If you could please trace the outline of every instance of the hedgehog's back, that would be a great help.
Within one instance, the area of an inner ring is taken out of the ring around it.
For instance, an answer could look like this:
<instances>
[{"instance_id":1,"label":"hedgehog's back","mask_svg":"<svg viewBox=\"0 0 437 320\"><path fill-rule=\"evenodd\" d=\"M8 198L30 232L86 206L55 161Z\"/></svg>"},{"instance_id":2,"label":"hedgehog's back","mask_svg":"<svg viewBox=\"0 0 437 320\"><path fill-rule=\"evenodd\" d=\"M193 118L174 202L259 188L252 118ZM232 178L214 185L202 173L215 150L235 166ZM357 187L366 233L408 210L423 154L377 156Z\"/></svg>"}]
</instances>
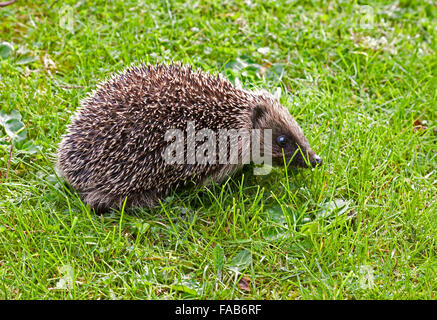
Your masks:
<instances>
[{"instance_id":1,"label":"hedgehog's back","mask_svg":"<svg viewBox=\"0 0 437 320\"><path fill-rule=\"evenodd\" d=\"M238 129L250 127L248 110L252 97L246 91L237 89L228 81L219 76L214 76L179 65L167 65L159 64L155 66L141 64L140 66L133 66L118 74L102 84L82 102L82 107L74 117L61 143L58 154L58 169L63 177L76 189L80 192L85 202L95 208L120 207L127 196L129 206L151 206L171 189L180 185L186 180L203 181L208 176L218 172L228 172L219 166L182 165L176 166L165 163L162 154L169 143L163 139L168 129L186 129L188 121L194 121L198 130L204 128L215 130L226 128Z\"/></svg>"}]
</instances>

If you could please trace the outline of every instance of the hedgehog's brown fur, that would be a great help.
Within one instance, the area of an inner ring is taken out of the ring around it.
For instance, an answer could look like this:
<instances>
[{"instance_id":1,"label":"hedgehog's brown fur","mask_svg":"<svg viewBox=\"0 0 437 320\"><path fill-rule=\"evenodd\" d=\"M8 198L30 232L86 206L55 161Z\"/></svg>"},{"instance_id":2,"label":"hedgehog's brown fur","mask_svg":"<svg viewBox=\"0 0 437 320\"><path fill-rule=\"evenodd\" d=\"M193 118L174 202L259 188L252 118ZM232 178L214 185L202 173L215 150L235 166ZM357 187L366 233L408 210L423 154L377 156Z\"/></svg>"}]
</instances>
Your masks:
<instances>
[{"instance_id":1,"label":"hedgehog's brown fur","mask_svg":"<svg viewBox=\"0 0 437 320\"><path fill-rule=\"evenodd\" d=\"M242 164L167 164L162 157L163 151L169 145L164 140L165 131L172 128L185 129L188 121L196 121L196 131L202 128L208 128L216 131L220 129L238 129L269 128L273 130L273 160L282 163L283 152L289 160L299 146L310 162L314 162L315 157L301 129L285 108L269 93L262 91L252 92L237 88L219 75L215 76L180 65L171 65L158 64L154 66L141 64L140 66L133 66L104 83L82 102L82 107L74 117L60 145L57 166L58 172L76 189L80 192L84 202L97 210L105 210L109 208L120 208L125 200L128 207L152 207L167 195L171 189L185 185L189 181L200 184L210 181L219 181L239 169ZM275 144L275 137L282 133L290 137L292 143L284 149ZM304 166L306 161L298 155L292 160L293 164ZM248 152L248 146L240 146L239 154Z\"/></svg>"}]
</instances>

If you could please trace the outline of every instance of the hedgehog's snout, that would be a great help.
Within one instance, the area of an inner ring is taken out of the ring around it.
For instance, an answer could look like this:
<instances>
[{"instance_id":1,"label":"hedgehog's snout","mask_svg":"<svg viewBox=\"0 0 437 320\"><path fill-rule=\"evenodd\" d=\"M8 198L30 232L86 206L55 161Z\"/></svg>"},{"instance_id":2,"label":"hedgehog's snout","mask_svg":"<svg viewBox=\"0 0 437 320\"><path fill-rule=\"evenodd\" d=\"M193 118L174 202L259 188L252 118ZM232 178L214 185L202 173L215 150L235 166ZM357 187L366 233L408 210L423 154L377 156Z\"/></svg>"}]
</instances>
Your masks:
<instances>
[{"instance_id":1,"label":"hedgehog's snout","mask_svg":"<svg viewBox=\"0 0 437 320\"><path fill-rule=\"evenodd\" d=\"M323 159L319 156L316 154L311 158L310 163L312 167L315 167L323 164Z\"/></svg>"}]
</instances>

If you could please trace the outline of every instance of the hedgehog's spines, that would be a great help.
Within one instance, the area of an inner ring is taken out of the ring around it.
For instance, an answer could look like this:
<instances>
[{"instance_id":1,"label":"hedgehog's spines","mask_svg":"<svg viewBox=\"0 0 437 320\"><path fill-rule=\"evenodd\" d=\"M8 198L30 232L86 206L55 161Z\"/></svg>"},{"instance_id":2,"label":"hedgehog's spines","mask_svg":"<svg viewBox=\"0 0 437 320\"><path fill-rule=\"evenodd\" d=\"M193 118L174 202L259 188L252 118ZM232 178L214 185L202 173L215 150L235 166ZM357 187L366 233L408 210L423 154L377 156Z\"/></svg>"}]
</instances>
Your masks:
<instances>
[{"instance_id":1,"label":"hedgehog's spines","mask_svg":"<svg viewBox=\"0 0 437 320\"><path fill-rule=\"evenodd\" d=\"M139 64L132 64L125 69L114 73L81 101L81 108L75 113L59 147L57 167L62 176L76 189L81 192L84 202L97 209L121 206L126 198L128 207L144 206L151 207L166 196L171 189L182 186L193 179L198 185L210 180L219 181L231 174L241 167L241 163L232 163L204 165L195 163L168 164L162 156L163 152L168 144L164 139L164 134L170 129L178 129L185 130L189 121L195 121L196 129L209 129L216 133L220 129L251 130L254 126L251 115L256 104L263 104L269 111L259 124L268 128L277 125L295 136L306 151L310 149L299 127L291 117L269 93L252 92L237 88L220 73L210 74L183 64L172 62L152 64L141 61ZM237 141L239 157L249 152L249 145L240 145ZM183 156L188 158L188 149Z\"/></svg>"}]
</instances>

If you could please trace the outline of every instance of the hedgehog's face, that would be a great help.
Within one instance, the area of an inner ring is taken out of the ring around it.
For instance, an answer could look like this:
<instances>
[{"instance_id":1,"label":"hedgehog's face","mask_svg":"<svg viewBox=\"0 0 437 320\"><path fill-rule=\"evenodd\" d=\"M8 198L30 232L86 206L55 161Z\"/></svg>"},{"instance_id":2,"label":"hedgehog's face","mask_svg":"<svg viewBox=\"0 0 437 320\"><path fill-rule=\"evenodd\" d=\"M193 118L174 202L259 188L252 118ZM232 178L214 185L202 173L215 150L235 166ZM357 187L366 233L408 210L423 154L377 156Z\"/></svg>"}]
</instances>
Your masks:
<instances>
[{"instance_id":1,"label":"hedgehog's face","mask_svg":"<svg viewBox=\"0 0 437 320\"><path fill-rule=\"evenodd\" d=\"M311 148L300 127L295 120L284 107L274 100L268 103L258 105L253 109L252 120L254 128L263 129L272 129L271 149L272 165L283 166L285 161L287 165L289 164L300 167L316 166L321 164L322 160ZM264 140L264 145L269 142Z\"/></svg>"},{"instance_id":2,"label":"hedgehog's face","mask_svg":"<svg viewBox=\"0 0 437 320\"><path fill-rule=\"evenodd\" d=\"M317 166L322 162L321 158L316 155L310 148L306 148L302 140L296 139L296 136L292 135L289 130L273 130L272 141L272 161L273 165L280 166L284 166L284 160L286 165L290 164L298 167L302 167Z\"/></svg>"}]
</instances>

